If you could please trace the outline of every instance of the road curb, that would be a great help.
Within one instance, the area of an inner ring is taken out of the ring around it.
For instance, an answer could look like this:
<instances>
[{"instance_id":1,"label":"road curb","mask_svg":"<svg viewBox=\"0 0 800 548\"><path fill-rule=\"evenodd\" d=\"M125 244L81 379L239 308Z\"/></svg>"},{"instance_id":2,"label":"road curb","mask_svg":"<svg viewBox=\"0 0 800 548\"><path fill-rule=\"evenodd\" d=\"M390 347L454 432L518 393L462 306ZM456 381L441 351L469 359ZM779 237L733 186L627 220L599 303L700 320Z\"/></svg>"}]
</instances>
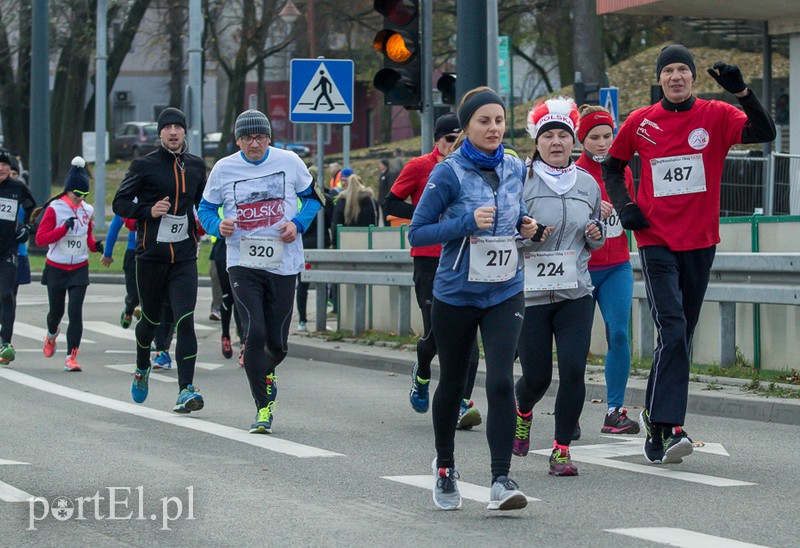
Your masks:
<instances>
[{"instance_id":1,"label":"road curb","mask_svg":"<svg viewBox=\"0 0 800 548\"><path fill-rule=\"evenodd\" d=\"M718 378L702 382L690 382L689 396L687 412L701 415L793 425L800 425L800 400L775 398L742 392L739 383L722 384L725 380ZM356 344L341 341L331 342L306 336L291 335L289 345L289 356L294 358L333 363L409 376L416 358L412 352L381 347ZM587 371L586 390L586 402L597 400L605 401L606 395L602 372L593 368ZM629 381L625 403L630 407L641 407L644 401L647 380L633 377ZM485 369L482 361L476 376L476 386L485 386ZM558 387L558 374L554 371L553 380L546 395L555 397ZM438 364L435 360L432 366L433 377L438 379ZM519 376L519 367L517 363L515 377Z\"/></svg>"}]
</instances>

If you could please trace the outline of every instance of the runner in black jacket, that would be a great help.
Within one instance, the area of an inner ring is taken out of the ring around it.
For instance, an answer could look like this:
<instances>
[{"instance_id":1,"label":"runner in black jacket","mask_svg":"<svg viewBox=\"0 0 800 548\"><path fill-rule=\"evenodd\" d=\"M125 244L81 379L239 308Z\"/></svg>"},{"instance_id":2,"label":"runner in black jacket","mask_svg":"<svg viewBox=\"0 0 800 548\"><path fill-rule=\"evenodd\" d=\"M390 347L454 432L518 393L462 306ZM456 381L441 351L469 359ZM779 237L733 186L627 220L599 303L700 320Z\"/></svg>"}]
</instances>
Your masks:
<instances>
[{"instance_id":1,"label":"runner in black jacket","mask_svg":"<svg viewBox=\"0 0 800 548\"><path fill-rule=\"evenodd\" d=\"M205 402L193 385L197 343L194 327L194 314L197 292L197 251L198 239L194 208L200 202L205 184L205 163L200 157L187 153L185 141L186 125L185 116L179 109L167 108L159 116L157 125L162 145L155 151L132 162L113 200L113 211L124 218L137 219L136 278L141 302L142 320L136 326L137 353L136 368L132 389L133 400L141 404L147 397L150 369L150 347L160 315L161 303L169 299L176 323L176 357L180 393L173 411L183 413L201 409Z\"/></svg>"},{"instance_id":2,"label":"runner in black jacket","mask_svg":"<svg viewBox=\"0 0 800 548\"><path fill-rule=\"evenodd\" d=\"M11 166L13 159L9 152L0 149L0 325L0 365L8 364L15 359L15 352L11 342L15 317L16 300L14 291L17 269L19 244L28 241L30 229L28 222L36 204L28 188L23 182L11 177ZM23 223L19 222L19 208L24 210Z\"/></svg>"}]
</instances>

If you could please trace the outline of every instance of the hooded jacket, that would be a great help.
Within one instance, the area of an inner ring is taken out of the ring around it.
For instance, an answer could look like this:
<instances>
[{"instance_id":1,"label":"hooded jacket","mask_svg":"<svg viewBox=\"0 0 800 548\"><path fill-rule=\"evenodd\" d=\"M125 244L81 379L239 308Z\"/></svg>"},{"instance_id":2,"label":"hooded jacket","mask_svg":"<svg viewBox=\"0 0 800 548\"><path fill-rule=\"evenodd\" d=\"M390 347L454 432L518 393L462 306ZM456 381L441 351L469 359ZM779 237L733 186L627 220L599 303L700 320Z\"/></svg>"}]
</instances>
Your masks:
<instances>
[{"instance_id":1,"label":"hooded jacket","mask_svg":"<svg viewBox=\"0 0 800 548\"><path fill-rule=\"evenodd\" d=\"M490 181L472 161L465 157L460 147L433 169L429 177L427 186L415 210L408 234L411 246L424 246L441 243L443 247L434 283L434 297L453 306L473 306L485 309L501 303L522 291L523 280L520 262L514 277L502 282L472 282L468 280L470 257L470 236L514 236L527 212L522 199L522 183L524 176L524 166L519 159L507 154L494 171L500 180L496 190ZM491 229L478 229L473 213L477 207L495 205L494 224Z\"/></svg>"},{"instance_id":2,"label":"hooded jacket","mask_svg":"<svg viewBox=\"0 0 800 548\"><path fill-rule=\"evenodd\" d=\"M132 161L111 205L115 214L127 219L137 219L136 259L173 263L191 260L196 260L198 239L194 208L200 203L206 180L206 167L203 158L185 152L176 155L160 145L155 151ZM169 215L186 218L188 229L186 238L175 242L158 241L159 230L163 217L153 217L151 211L153 204L168 196L170 205Z\"/></svg>"},{"instance_id":3,"label":"hooded jacket","mask_svg":"<svg viewBox=\"0 0 800 548\"><path fill-rule=\"evenodd\" d=\"M518 248L521 253L520 261L522 265L524 252L549 251L574 251L577 263L578 288L541 291L525 291L525 307L577 299L593 293L593 287L588 269L588 263L591 251L601 248L605 242L605 229L600 240L593 240L586 235L586 226L589 221L600 219L601 191L593 177L586 171L578 167L576 181L573 187L563 195L558 195L535 173L526 179L523 190L523 197L530 216L534 218L538 224L555 227L553 232L542 242L534 242L529 239L519 239Z\"/></svg>"}]
</instances>

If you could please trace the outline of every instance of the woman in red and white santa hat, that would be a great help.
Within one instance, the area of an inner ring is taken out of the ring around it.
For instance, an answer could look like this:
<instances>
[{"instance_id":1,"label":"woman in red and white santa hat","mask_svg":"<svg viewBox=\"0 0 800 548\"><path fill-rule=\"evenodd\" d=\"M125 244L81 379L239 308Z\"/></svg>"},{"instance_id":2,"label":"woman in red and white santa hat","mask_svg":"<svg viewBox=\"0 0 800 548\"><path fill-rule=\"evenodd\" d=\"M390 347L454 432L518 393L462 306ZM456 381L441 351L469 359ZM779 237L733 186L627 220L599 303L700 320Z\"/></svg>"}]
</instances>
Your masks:
<instances>
[{"instance_id":1,"label":"woman in red and white santa hat","mask_svg":"<svg viewBox=\"0 0 800 548\"><path fill-rule=\"evenodd\" d=\"M517 424L514 453L519 456L527 455L534 406L544 396L552 380L554 337L558 356L559 386L556 398L554 448L549 460L549 473L558 476L574 476L579 472L570 459L569 447L581 413L585 396L584 372L590 344L594 307L593 288L588 266L591 251L601 248L605 240L605 229L601 216L601 191L593 177L571 161L571 153L576 141L577 107L571 98L557 97L538 104L528 115L528 132L535 143L534 156L527 160L527 176L523 189L523 199L530 215L543 227L534 238L519 240L525 270L525 315L518 348L523 374L516 384Z\"/></svg>"}]
</instances>

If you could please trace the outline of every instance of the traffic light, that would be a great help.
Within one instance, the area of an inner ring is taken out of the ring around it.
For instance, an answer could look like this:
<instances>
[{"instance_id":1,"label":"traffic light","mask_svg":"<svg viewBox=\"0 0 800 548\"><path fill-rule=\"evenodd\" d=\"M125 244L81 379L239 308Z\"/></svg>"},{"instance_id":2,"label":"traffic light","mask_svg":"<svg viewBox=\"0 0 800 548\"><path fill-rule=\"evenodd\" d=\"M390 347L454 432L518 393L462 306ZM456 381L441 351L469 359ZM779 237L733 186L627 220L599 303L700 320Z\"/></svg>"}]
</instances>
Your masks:
<instances>
[{"instance_id":1,"label":"traffic light","mask_svg":"<svg viewBox=\"0 0 800 548\"><path fill-rule=\"evenodd\" d=\"M456 75L451 73L443 73L437 81L436 87L441 93L441 101L443 104L454 105L456 100Z\"/></svg>"},{"instance_id":2,"label":"traffic light","mask_svg":"<svg viewBox=\"0 0 800 548\"><path fill-rule=\"evenodd\" d=\"M384 56L383 68L374 75L373 86L383 92L385 104L403 106L409 109L421 110L421 54L419 24L419 0L374 0L374 7L384 18L384 28L376 34L372 47Z\"/></svg>"}]
</instances>

